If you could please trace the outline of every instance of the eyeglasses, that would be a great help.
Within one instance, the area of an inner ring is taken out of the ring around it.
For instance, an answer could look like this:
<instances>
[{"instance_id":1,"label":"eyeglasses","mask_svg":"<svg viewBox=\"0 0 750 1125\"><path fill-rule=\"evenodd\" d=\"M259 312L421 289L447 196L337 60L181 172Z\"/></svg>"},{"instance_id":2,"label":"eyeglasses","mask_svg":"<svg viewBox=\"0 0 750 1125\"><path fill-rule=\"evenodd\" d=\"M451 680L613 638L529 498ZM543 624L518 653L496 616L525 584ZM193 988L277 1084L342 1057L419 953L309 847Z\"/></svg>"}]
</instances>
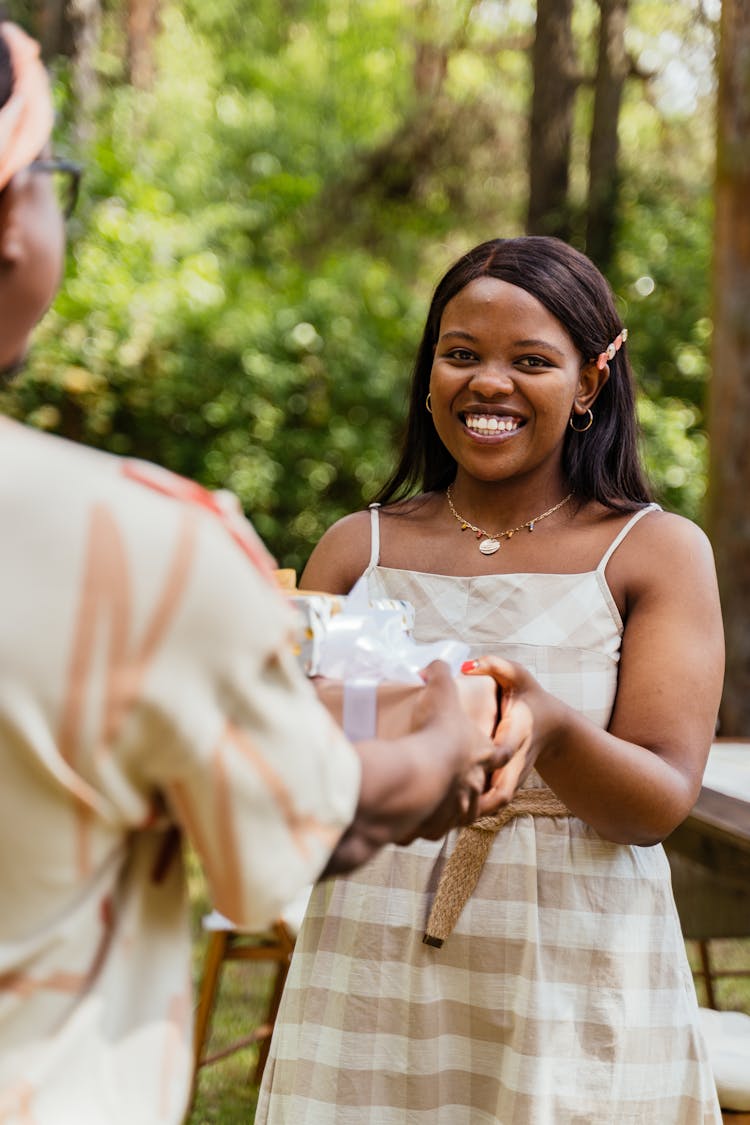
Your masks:
<instances>
[{"instance_id":1,"label":"eyeglasses","mask_svg":"<svg viewBox=\"0 0 750 1125\"><path fill-rule=\"evenodd\" d=\"M27 360L26 354L24 356L10 364L9 366L0 368L0 389L6 388L20 372L24 370Z\"/></svg>"},{"instance_id":2,"label":"eyeglasses","mask_svg":"<svg viewBox=\"0 0 750 1125\"><path fill-rule=\"evenodd\" d=\"M83 170L81 166L65 159L52 158L48 159L37 159L28 166L30 171L51 175L59 207L65 219L69 218L74 211L78 198L80 182Z\"/></svg>"}]
</instances>

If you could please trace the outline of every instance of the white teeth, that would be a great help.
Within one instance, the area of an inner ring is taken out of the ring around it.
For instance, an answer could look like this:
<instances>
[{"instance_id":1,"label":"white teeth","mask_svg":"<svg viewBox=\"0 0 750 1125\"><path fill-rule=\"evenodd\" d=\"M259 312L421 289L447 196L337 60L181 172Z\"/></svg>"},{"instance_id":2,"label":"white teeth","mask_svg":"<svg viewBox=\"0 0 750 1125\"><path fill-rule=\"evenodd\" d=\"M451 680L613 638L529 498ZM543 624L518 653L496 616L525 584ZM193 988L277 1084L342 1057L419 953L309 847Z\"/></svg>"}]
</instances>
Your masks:
<instances>
[{"instance_id":1,"label":"white teeth","mask_svg":"<svg viewBox=\"0 0 750 1125\"><path fill-rule=\"evenodd\" d=\"M503 432L514 432L519 426L521 421L517 418L507 417L499 417L492 415L479 414L481 415L466 415L465 419L465 423L468 429L478 433Z\"/></svg>"}]
</instances>

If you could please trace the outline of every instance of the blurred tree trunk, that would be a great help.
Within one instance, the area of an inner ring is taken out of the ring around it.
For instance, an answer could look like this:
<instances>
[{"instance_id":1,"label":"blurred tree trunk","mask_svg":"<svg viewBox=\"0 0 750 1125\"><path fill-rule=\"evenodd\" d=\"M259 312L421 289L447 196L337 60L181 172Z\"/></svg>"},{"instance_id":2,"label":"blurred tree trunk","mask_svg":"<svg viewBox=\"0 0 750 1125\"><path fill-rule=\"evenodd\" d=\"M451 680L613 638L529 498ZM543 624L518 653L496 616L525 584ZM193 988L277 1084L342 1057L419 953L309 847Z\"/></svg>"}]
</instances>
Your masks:
<instances>
[{"instance_id":1,"label":"blurred tree trunk","mask_svg":"<svg viewBox=\"0 0 750 1125\"><path fill-rule=\"evenodd\" d=\"M586 237L586 251L604 273L608 270L613 253L618 201L618 127L624 85L630 70L630 62L626 51L625 37L629 0L599 0L600 20L597 69L594 86L594 109L589 151L589 180Z\"/></svg>"},{"instance_id":2,"label":"blurred tree trunk","mask_svg":"<svg viewBox=\"0 0 750 1125\"><path fill-rule=\"evenodd\" d=\"M532 53L533 87L530 127L528 233L555 235L567 240L570 233L570 218L568 197L570 156L575 96L579 78L577 71L572 25L573 0L538 0L535 37Z\"/></svg>"},{"instance_id":3,"label":"blurred tree trunk","mask_svg":"<svg viewBox=\"0 0 750 1125\"><path fill-rule=\"evenodd\" d=\"M76 135L78 146L86 148L93 134L95 113L98 100L98 80L95 59L101 28L101 11L100 0L68 0L66 16L72 30L73 46L73 87L76 105Z\"/></svg>"},{"instance_id":4,"label":"blurred tree trunk","mask_svg":"<svg viewBox=\"0 0 750 1125\"><path fill-rule=\"evenodd\" d=\"M720 735L750 737L750 462L747 431L750 406L750 0L722 0L719 75L715 223L713 372L709 390L711 452L708 525L716 555L727 643L727 670L720 719Z\"/></svg>"},{"instance_id":5,"label":"blurred tree trunk","mask_svg":"<svg viewBox=\"0 0 750 1125\"><path fill-rule=\"evenodd\" d=\"M159 0L128 0L127 13L128 73L130 83L140 89L148 89L154 81L156 68L155 59L155 41L159 24Z\"/></svg>"},{"instance_id":6,"label":"blurred tree trunk","mask_svg":"<svg viewBox=\"0 0 750 1125\"><path fill-rule=\"evenodd\" d=\"M66 0L39 0L34 6L33 19L33 27L41 45L43 57L48 60L60 55L72 56L75 50L73 31L68 15L68 6Z\"/></svg>"},{"instance_id":7,"label":"blurred tree trunk","mask_svg":"<svg viewBox=\"0 0 750 1125\"><path fill-rule=\"evenodd\" d=\"M60 55L70 58L72 65L72 88L75 105L75 135L77 145L85 149L92 132L98 96L98 80L96 68L96 57L101 25L101 0L35 0L28 8L30 18L27 24L40 42L43 56L48 63Z\"/></svg>"}]
</instances>

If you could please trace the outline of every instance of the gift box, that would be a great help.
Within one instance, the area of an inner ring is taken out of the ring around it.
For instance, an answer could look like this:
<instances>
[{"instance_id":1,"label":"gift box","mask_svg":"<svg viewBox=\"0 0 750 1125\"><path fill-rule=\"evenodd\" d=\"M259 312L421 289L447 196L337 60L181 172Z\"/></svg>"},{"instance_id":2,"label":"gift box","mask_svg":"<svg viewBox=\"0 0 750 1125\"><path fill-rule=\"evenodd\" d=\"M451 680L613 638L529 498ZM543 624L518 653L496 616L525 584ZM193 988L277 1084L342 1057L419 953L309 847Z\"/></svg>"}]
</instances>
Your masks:
<instances>
[{"instance_id":1,"label":"gift box","mask_svg":"<svg viewBox=\"0 0 750 1125\"><path fill-rule=\"evenodd\" d=\"M360 580L348 596L293 592L289 595L300 617L297 657L307 675L312 679L321 701L353 741L376 737L396 737L415 730L420 692L425 689L419 671L436 659L448 663L456 679L461 705L489 736L497 722L496 685L490 677L461 677L458 671L470 653L466 644L452 640L420 645L411 636L415 613L409 602L392 599L370 601L365 580Z\"/></svg>"},{"instance_id":2,"label":"gift box","mask_svg":"<svg viewBox=\"0 0 750 1125\"><path fill-rule=\"evenodd\" d=\"M384 599L362 604L358 597L293 591L288 598L298 613L300 621L295 652L306 676L343 674L351 648L358 649L360 670L366 646L370 645L370 638L375 637L377 646L387 642L388 637L410 636L414 621L414 610L410 603L398 600ZM338 670L332 670L334 661L338 661Z\"/></svg>"},{"instance_id":3,"label":"gift box","mask_svg":"<svg viewBox=\"0 0 750 1125\"><path fill-rule=\"evenodd\" d=\"M407 684L390 681L363 683L352 680L345 681L316 677L312 681L319 699L352 741L360 741L375 737L396 738L412 732L418 725L415 721L423 685ZM497 701L495 680L488 676L458 676L455 680L461 706L483 732L490 738L497 722Z\"/></svg>"}]
</instances>

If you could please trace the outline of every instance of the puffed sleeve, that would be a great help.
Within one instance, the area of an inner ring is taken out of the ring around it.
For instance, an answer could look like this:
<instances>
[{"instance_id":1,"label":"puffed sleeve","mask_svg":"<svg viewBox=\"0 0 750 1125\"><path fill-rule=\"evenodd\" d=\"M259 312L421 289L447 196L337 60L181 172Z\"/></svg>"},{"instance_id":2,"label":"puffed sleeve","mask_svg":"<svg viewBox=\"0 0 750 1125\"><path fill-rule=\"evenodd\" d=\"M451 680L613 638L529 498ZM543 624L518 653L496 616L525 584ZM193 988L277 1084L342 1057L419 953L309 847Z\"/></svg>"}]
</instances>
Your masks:
<instances>
[{"instance_id":1,"label":"puffed sleeve","mask_svg":"<svg viewBox=\"0 0 750 1125\"><path fill-rule=\"evenodd\" d=\"M165 501L164 518L153 537L165 536L164 522L173 524L167 549L160 549L160 574L151 580L164 602L169 619L142 685L140 701L128 725L134 756L130 766L165 796L172 814L185 831L203 863L215 907L239 926L264 925L320 874L345 827L353 820L359 792L360 766L356 753L317 699L293 653L296 619L281 593L214 516L189 505ZM141 551L132 555L143 566Z\"/></svg>"}]
</instances>

